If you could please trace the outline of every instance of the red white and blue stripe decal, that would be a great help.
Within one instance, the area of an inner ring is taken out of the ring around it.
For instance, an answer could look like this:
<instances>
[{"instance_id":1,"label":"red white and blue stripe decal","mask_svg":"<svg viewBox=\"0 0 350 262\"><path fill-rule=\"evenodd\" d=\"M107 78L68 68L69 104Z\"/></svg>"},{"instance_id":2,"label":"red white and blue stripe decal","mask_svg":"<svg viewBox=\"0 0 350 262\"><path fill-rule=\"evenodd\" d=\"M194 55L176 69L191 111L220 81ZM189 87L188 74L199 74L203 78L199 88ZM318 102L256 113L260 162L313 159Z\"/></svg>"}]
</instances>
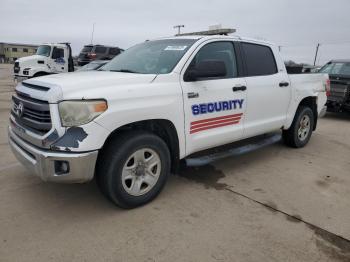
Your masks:
<instances>
[{"instance_id":1,"label":"red white and blue stripe decal","mask_svg":"<svg viewBox=\"0 0 350 262\"><path fill-rule=\"evenodd\" d=\"M243 114L244 113L240 113L238 114L234 114L223 116L205 119L195 121L191 122L190 127L190 134L191 134L199 132L206 130L225 126L237 124L239 123Z\"/></svg>"}]
</instances>

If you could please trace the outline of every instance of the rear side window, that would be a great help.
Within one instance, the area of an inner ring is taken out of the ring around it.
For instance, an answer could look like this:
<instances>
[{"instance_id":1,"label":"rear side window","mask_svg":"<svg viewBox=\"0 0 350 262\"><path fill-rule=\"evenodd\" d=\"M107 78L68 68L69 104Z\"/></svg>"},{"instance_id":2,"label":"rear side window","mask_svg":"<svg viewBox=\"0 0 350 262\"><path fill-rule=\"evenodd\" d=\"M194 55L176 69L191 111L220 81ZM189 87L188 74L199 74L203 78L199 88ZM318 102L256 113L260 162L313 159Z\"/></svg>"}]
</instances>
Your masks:
<instances>
[{"instance_id":1,"label":"rear side window","mask_svg":"<svg viewBox=\"0 0 350 262\"><path fill-rule=\"evenodd\" d=\"M106 53L107 48L105 47L99 46L95 48L95 53Z\"/></svg>"},{"instance_id":2,"label":"rear side window","mask_svg":"<svg viewBox=\"0 0 350 262\"><path fill-rule=\"evenodd\" d=\"M114 55L118 55L120 52L119 48L110 48L109 50L109 54Z\"/></svg>"},{"instance_id":3,"label":"rear side window","mask_svg":"<svg viewBox=\"0 0 350 262\"><path fill-rule=\"evenodd\" d=\"M275 59L272 51L270 47L266 46L248 43L242 43L243 52L245 56L246 68L246 76L260 76L276 74L277 72L277 67Z\"/></svg>"},{"instance_id":4,"label":"rear side window","mask_svg":"<svg viewBox=\"0 0 350 262\"><path fill-rule=\"evenodd\" d=\"M84 49L83 47L82 52L91 52L91 51L93 47L94 46L84 46Z\"/></svg>"}]
</instances>

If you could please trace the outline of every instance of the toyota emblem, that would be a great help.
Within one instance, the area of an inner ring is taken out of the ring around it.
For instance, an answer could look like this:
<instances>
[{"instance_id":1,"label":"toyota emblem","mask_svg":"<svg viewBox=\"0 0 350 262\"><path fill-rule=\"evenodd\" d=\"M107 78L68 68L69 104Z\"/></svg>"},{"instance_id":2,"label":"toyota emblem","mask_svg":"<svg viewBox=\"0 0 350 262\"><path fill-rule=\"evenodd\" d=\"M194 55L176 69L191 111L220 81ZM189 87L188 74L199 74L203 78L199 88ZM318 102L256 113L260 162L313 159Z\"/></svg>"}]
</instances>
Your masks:
<instances>
[{"instance_id":1,"label":"toyota emblem","mask_svg":"<svg viewBox=\"0 0 350 262\"><path fill-rule=\"evenodd\" d=\"M20 103L17 105L15 105L15 112L18 117L22 117L24 112L24 106L22 102L18 102Z\"/></svg>"}]
</instances>

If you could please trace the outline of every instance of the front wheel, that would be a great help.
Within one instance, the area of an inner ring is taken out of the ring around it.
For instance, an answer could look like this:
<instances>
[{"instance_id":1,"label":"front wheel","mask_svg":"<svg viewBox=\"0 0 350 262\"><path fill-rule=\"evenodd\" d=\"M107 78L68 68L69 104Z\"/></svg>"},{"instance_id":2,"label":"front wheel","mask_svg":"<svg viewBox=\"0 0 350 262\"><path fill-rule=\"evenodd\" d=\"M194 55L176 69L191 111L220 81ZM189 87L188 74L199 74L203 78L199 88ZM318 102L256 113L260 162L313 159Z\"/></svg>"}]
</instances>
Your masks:
<instances>
[{"instance_id":1,"label":"front wheel","mask_svg":"<svg viewBox=\"0 0 350 262\"><path fill-rule=\"evenodd\" d=\"M155 135L150 133L140 131L137 131L126 134L121 134L104 149L99 157L97 165L97 181L103 193L116 204L123 208L133 208L147 203L154 199L159 194L166 182L170 171L170 155L169 150L166 144L162 139Z\"/></svg>"},{"instance_id":2,"label":"front wheel","mask_svg":"<svg viewBox=\"0 0 350 262\"><path fill-rule=\"evenodd\" d=\"M314 125L314 114L310 107L300 106L297 111L292 124L288 130L283 130L283 137L284 141L288 146L296 148L300 148L305 146L309 141L312 134L313 129Z\"/></svg>"}]
</instances>

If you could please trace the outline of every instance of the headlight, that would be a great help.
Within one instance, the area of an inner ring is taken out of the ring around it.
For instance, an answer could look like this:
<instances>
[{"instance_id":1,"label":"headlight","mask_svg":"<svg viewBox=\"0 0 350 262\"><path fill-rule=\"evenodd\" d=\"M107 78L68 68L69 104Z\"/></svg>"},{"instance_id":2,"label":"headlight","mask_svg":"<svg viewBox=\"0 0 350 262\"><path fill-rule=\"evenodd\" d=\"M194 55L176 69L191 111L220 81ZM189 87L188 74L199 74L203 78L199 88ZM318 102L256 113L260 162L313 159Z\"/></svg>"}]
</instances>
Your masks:
<instances>
[{"instance_id":1,"label":"headlight","mask_svg":"<svg viewBox=\"0 0 350 262\"><path fill-rule=\"evenodd\" d=\"M103 100L83 100L77 101L71 100L73 101L66 101L60 102L58 106L62 125L63 126L67 127L84 125L90 122L101 114L107 110L107 102Z\"/></svg>"}]
</instances>

